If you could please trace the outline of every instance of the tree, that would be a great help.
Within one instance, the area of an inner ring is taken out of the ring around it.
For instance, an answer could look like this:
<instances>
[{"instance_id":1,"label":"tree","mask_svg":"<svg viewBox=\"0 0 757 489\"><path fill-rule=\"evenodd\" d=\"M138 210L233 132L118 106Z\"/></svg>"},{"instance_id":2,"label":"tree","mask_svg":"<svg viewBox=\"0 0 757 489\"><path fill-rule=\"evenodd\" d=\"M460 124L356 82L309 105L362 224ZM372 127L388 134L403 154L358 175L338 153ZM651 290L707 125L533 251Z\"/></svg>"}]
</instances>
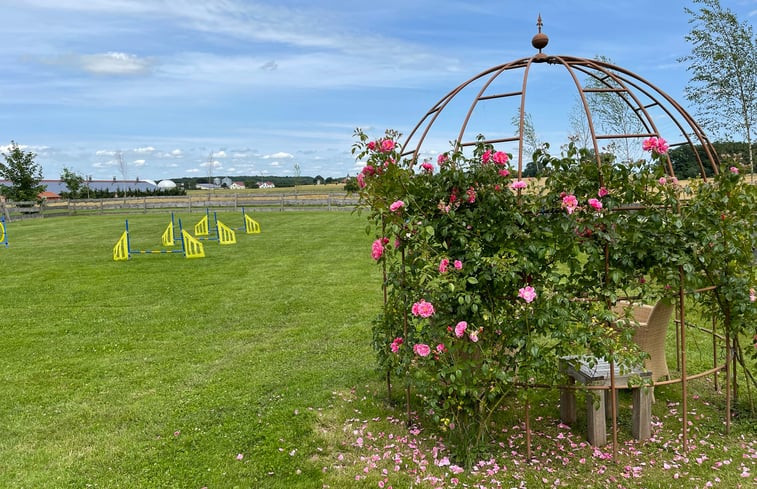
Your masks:
<instances>
[{"instance_id":1,"label":"tree","mask_svg":"<svg viewBox=\"0 0 757 489\"><path fill-rule=\"evenodd\" d=\"M534 158L534 154L541 148L543 144L538 137L534 126L533 119L530 113L525 113L523 120L523 132L521 136L523 142L524 152L524 160L529 161L526 165L522 174L526 177L533 177L538 175L540 171L538 160ZM511 121L516 130L516 134L520 133L520 117L516 115Z\"/></svg>"},{"instance_id":2,"label":"tree","mask_svg":"<svg viewBox=\"0 0 757 489\"><path fill-rule=\"evenodd\" d=\"M69 198L75 198L79 197L81 193L84 180L84 177L80 175L73 172L66 167L65 166L63 172L60 177L61 181L66 185L67 189L67 193Z\"/></svg>"},{"instance_id":3,"label":"tree","mask_svg":"<svg viewBox=\"0 0 757 489\"><path fill-rule=\"evenodd\" d=\"M572 108L569 114L569 122L573 133L569 135L569 140L575 143L580 148L593 149L591 133L589 129L587 117L579 100L577 101Z\"/></svg>"},{"instance_id":4,"label":"tree","mask_svg":"<svg viewBox=\"0 0 757 489\"><path fill-rule=\"evenodd\" d=\"M751 25L746 22L740 23L733 12L720 6L719 0L693 0L702 7L697 11L687 8L683 9L690 15L691 32L684 38L692 45L691 54L681 57L677 61L690 63L687 69L693 76L685 89L686 98L697 106L697 116L704 127L727 136L734 133L742 134L748 146L749 165L753 182L755 169L752 142L757 124L757 42Z\"/></svg>"},{"instance_id":5,"label":"tree","mask_svg":"<svg viewBox=\"0 0 757 489\"><path fill-rule=\"evenodd\" d=\"M127 180L128 170L128 164L123 158L121 151L118 151L116 155L117 160L117 164L123 180Z\"/></svg>"},{"instance_id":6,"label":"tree","mask_svg":"<svg viewBox=\"0 0 757 489\"><path fill-rule=\"evenodd\" d=\"M38 199L39 194L46 189L46 185L40 185L42 178L42 168L33 160L37 155L30 151L26 152L21 150L15 141L11 141L11 148L9 153L3 153L5 163L0 163L0 176L5 179L11 181L11 186L0 186L0 191L7 198L12 201L34 201Z\"/></svg>"},{"instance_id":7,"label":"tree","mask_svg":"<svg viewBox=\"0 0 757 489\"><path fill-rule=\"evenodd\" d=\"M633 102L626 92L589 92L587 96L587 102L595 123L606 134L636 134L646 132L641 120L636 112L632 107ZM637 141L632 138L619 138L612 141L615 152L620 160L627 163L637 160L643 155ZM590 76L584 83L585 87L594 89L605 88L621 88L615 80ZM597 56L595 60L612 65L612 60L604 56Z\"/></svg>"}]
</instances>

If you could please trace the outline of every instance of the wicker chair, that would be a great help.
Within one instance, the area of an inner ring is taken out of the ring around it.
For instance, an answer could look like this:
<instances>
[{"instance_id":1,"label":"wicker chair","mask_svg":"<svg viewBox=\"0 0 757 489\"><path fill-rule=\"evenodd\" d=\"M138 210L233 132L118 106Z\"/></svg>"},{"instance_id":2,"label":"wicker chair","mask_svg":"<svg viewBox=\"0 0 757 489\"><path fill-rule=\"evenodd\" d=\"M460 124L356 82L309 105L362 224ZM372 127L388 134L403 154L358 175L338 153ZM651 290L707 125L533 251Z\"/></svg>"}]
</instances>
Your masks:
<instances>
[{"instance_id":1,"label":"wicker chair","mask_svg":"<svg viewBox=\"0 0 757 489\"><path fill-rule=\"evenodd\" d=\"M645 361L645 367L651 372L654 382L663 377L669 378L669 372L667 364L665 347L667 330L674 308L673 302L665 300L660 300L654 306L646 305L633 305L632 310L633 318L638 325L634 333L633 340L642 351L650 355ZM615 310L616 314L623 315L623 309L632 305L622 302L617 304Z\"/></svg>"}]
</instances>

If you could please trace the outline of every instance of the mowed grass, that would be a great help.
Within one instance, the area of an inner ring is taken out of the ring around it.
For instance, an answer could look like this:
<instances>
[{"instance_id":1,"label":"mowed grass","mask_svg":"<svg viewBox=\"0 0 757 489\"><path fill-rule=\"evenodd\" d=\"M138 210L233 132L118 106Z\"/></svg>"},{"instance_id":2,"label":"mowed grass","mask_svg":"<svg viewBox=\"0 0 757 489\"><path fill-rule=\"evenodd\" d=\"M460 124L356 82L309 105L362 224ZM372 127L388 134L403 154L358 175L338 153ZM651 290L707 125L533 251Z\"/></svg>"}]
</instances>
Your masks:
<instances>
[{"instance_id":1,"label":"mowed grass","mask_svg":"<svg viewBox=\"0 0 757 489\"><path fill-rule=\"evenodd\" d=\"M302 456L289 456L292 448L304 455L315 441L312 406L327 406L334 391L347 389L373 375L369 325L380 305L380 278L368 255L370 240L359 217L345 213L254 214L263 229L260 235L239 234L236 246L205 242L206 259L186 259L179 255L138 255L128 262L113 262L111 249L124 229L124 219L112 217L61 218L8 223L10 249L0 249L2 267L0 341L0 487L314 487L321 470ZM160 237L171 217L134 215L129 220L133 248L160 249ZM240 214L219 215L219 219L234 227L242 226ZM199 220L199 215L182 216L185 228Z\"/></svg>"},{"instance_id":2,"label":"mowed grass","mask_svg":"<svg viewBox=\"0 0 757 489\"><path fill-rule=\"evenodd\" d=\"M395 384L391 403L371 352L371 322L381 306L380 270L369 257L371 237L365 235L365 219L348 213L252 213L262 226L261 235L238 234L235 246L205 242L206 258L188 260L179 255L140 255L127 262L113 262L111 250L124 229L124 218L101 216L29 220L7 224L11 248L0 248L3 279L0 283L0 488L338 488L579 487L584 488L753 487L757 480L757 425L749 413L745 384L730 435L724 435L725 397L713 389L711 376L690 383L688 450L681 443L682 404L679 384L656 388L652 439L642 443L630 439L630 392L620 392L618 464L611 460L610 446L595 450L584 442L585 411L579 408L579 423L571 429L559 423L557 390L531 391L532 460L526 460L523 404L514 397L498 415L489 454L471 470L459 471L441 434L413 403L415 426L406 427L401 383ZM160 237L171 218L166 215L129 215L132 249L160 249ZM711 343L693 328L688 339L690 373L710 368ZM219 219L233 228L242 226L240 213L218 214ZM190 231L202 214L176 214ZM671 327L669 363L675 366L675 338Z\"/></svg>"}]
</instances>

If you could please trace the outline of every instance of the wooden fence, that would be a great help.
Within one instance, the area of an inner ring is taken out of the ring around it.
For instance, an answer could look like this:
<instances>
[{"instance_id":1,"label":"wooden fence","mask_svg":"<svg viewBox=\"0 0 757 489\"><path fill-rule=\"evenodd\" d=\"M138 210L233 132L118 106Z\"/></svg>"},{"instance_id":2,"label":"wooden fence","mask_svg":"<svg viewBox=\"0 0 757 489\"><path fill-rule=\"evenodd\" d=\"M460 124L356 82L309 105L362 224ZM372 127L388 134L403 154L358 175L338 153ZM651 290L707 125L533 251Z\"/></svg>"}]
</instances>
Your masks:
<instances>
[{"instance_id":1,"label":"wooden fence","mask_svg":"<svg viewBox=\"0 0 757 489\"><path fill-rule=\"evenodd\" d=\"M204 195L170 196L129 197L101 199L65 199L37 202L2 202L2 213L8 222L23 219L45 217L54 217L93 214L127 214L169 211L186 212L204 212L208 209L220 212L238 211L242 208L255 212L314 211L352 211L358 203L357 195L345 193L237 193L217 192Z\"/></svg>"}]
</instances>

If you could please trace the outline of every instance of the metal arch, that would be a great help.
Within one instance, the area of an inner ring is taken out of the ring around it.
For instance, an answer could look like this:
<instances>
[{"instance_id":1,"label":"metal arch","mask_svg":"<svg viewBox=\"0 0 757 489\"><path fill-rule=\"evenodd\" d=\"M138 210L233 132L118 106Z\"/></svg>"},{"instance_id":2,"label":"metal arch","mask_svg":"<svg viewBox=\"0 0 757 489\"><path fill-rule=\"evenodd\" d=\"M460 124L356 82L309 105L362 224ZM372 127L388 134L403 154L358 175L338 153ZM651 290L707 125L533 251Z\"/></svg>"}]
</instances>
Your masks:
<instances>
[{"instance_id":1,"label":"metal arch","mask_svg":"<svg viewBox=\"0 0 757 489\"><path fill-rule=\"evenodd\" d=\"M705 133L692 117L671 97L663 91L645 79L623 68L603 62L595 61L597 63L628 76L631 79L621 78L628 84L652 100L655 104L639 105L649 121L653 122L654 118L645 110L649 107L656 106L660 108L678 128L688 144L693 148L695 144L690 135L671 111L643 86L645 85L659 95L683 117L703 147L714 173L719 173L718 164L719 159ZM706 174L703 163L697 151L693 151L702 176L706 181ZM593 74L585 70L578 70L592 77ZM643 122L641 117L637 116Z\"/></svg>"},{"instance_id":2,"label":"metal arch","mask_svg":"<svg viewBox=\"0 0 757 489\"><path fill-rule=\"evenodd\" d=\"M525 121L525 104L530 67L532 63L560 64L568 71L580 97L598 164L601 162L598 141L604 137L618 139L640 137L661 136L652 116L647 109L657 106L679 130L684 140L670 142L671 146L689 145L698 164L701 177L706 180L706 171L700 154L696 149L697 142L701 145L713 171L718 172L718 157L705 133L692 117L670 96L643 78L618 66L598 60L566 56L546 55L540 52L535 55L492 67L468 79L441 98L420 120L404 140L402 157L410 156L410 166L416 163L427 135L442 112L462 90L475 82L488 77L473 99L461 124L457 138L454 142L454 151L477 142L464 142L463 138L475 109L481 101L520 95L518 134L514 137L483 140L489 144L518 141L518 177L522 173L524 141L523 136ZM586 89L576 75L576 71L595 79L612 91L628 105L647 132L638 134L623 133L603 135L597 135L590 107L585 95ZM488 95L483 94L504 71L524 69L521 91ZM666 155L666 173L675 177L670 156ZM408 150L410 144L421 128L423 128L413 149ZM642 94L652 102L645 105L636 93ZM610 84L609 79L617 85Z\"/></svg>"}]
</instances>

